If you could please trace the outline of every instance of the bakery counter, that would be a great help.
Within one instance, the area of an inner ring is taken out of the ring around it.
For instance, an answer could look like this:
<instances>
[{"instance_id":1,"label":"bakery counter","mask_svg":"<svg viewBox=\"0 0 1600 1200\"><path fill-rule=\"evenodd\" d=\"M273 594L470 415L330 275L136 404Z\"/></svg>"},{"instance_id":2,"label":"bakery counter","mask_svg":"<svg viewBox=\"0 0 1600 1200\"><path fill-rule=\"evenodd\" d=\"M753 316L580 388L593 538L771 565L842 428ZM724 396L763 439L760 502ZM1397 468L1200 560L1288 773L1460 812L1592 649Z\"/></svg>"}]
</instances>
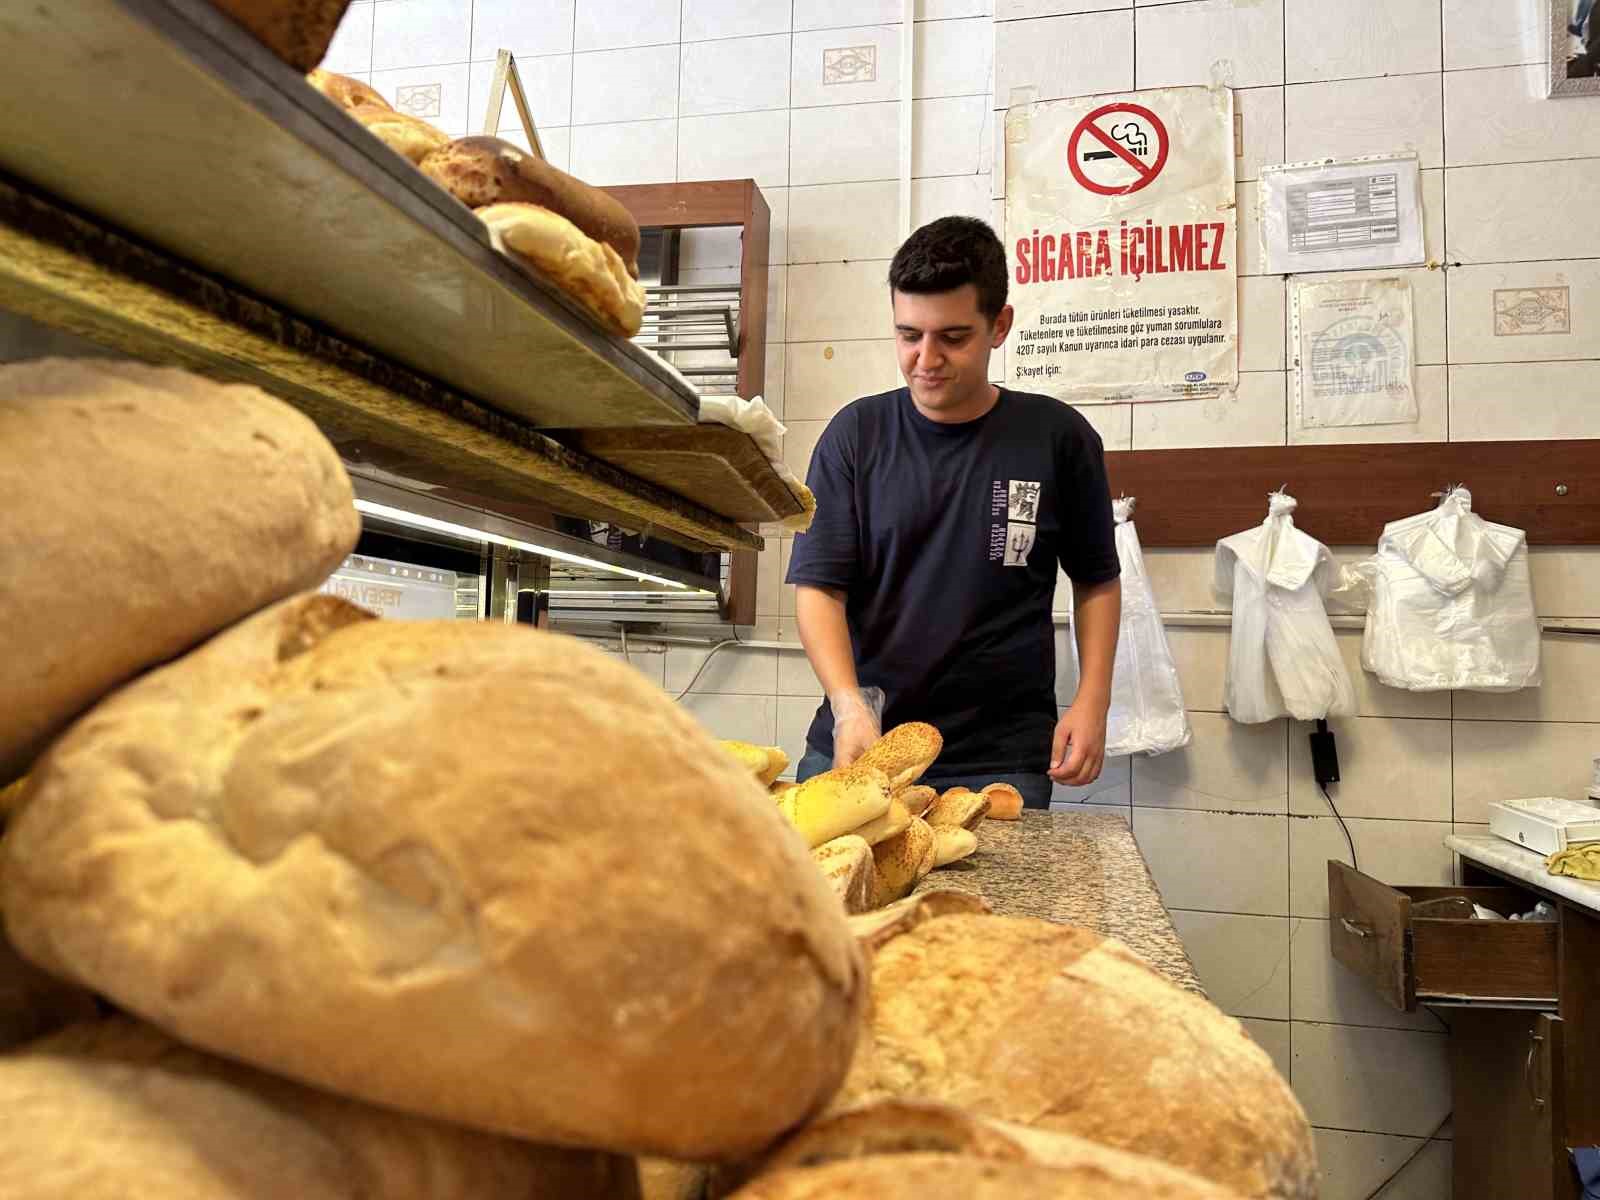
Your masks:
<instances>
[{"instance_id":1,"label":"bakery counter","mask_svg":"<svg viewBox=\"0 0 1600 1200\"><path fill-rule=\"evenodd\" d=\"M936 871L923 880L917 890L958 889L979 894L997 914L1034 917L1081 926L1122 941L1173 982L1197 995L1204 993L1125 819L1115 813L1068 813L1027 810L1017 822L984 821L979 830L979 851L975 856Z\"/></svg>"}]
</instances>

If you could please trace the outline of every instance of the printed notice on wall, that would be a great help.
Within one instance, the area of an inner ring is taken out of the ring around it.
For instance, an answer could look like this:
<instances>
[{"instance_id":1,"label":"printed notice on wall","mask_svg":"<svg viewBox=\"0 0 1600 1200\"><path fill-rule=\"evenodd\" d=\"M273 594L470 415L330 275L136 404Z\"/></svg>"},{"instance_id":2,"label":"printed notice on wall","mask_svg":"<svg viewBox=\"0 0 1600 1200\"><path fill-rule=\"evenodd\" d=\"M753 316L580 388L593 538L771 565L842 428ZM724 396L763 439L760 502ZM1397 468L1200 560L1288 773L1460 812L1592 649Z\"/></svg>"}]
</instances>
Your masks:
<instances>
[{"instance_id":1,"label":"printed notice on wall","mask_svg":"<svg viewBox=\"0 0 1600 1200\"><path fill-rule=\"evenodd\" d=\"M1421 214L1419 161L1412 155L1266 167L1259 184L1264 268L1269 275L1394 267L1423 263L1425 255Z\"/></svg>"},{"instance_id":2,"label":"printed notice on wall","mask_svg":"<svg viewBox=\"0 0 1600 1200\"><path fill-rule=\"evenodd\" d=\"M1233 173L1233 99L1225 88L1185 87L1012 107L1006 121L1006 235L1016 322L1007 346L1007 381L1013 386L1087 404L1216 397L1237 387L1236 222Z\"/></svg>"},{"instance_id":3,"label":"printed notice on wall","mask_svg":"<svg viewBox=\"0 0 1600 1200\"><path fill-rule=\"evenodd\" d=\"M1407 423L1419 418L1413 379L1413 323L1410 284L1404 278L1365 278L1327 282L1297 282L1293 290L1291 327L1296 353L1295 408L1299 429Z\"/></svg>"}]
</instances>

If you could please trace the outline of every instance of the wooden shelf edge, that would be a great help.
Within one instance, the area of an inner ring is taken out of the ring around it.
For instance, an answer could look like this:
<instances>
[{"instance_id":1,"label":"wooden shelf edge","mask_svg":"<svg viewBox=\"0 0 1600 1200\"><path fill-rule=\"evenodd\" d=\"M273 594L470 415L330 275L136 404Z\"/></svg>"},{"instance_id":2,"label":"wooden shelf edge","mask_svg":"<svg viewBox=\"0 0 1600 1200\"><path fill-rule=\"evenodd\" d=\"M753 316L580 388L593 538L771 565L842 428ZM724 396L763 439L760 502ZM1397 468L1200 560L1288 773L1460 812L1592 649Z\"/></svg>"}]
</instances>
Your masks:
<instances>
[{"instance_id":1,"label":"wooden shelf edge","mask_svg":"<svg viewBox=\"0 0 1600 1200\"><path fill-rule=\"evenodd\" d=\"M0 305L144 360L186 367L213 377L252 383L283 398L311 416L346 456L427 482L639 528L695 550L758 549L763 540L729 519L578 452L522 423L339 339L0 178Z\"/></svg>"},{"instance_id":2,"label":"wooden shelf edge","mask_svg":"<svg viewBox=\"0 0 1600 1200\"><path fill-rule=\"evenodd\" d=\"M1435 494L1451 483L1464 484L1473 495L1473 509L1487 520L1523 529L1530 545L1600 545L1600 439L1537 441L1393 443L1214 448L1107 452L1105 458L1112 494L1134 496L1139 501L1134 515L1141 543L1148 547L1203 547L1265 520L1268 494L1284 484L1297 501L1296 524L1327 545L1376 545L1385 524L1436 506Z\"/></svg>"}]
</instances>

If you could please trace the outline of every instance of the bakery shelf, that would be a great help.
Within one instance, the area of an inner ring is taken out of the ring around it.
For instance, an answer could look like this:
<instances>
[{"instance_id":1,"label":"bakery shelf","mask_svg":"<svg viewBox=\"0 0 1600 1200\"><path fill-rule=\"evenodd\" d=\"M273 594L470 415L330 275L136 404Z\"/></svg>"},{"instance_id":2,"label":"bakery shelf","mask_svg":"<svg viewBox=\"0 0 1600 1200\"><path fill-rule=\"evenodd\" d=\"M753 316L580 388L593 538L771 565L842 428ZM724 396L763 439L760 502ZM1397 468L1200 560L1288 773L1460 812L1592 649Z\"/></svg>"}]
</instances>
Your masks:
<instances>
[{"instance_id":1,"label":"bakery shelf","mask_svg":"<svg viewBox=\"0 0 1600 1200\"><path fill-rule=\"evenodd\" d=\"M0 168L106 224L363 347L541 427L691 425L697 416L697 398L638 349L597 329L559 290L531 277L494 250L474 215L370 135L205 0L54 0L49 4L9 6L0 33Z\"/></svg>"},{"instance_id":2,"label":"bakery shelf","mask_svg":"<svg viewBox=\"0 0 1600 1200\"><path fill-rule=\"evenodd\" d=\"M134 357L186 367L212 377L254 383L294 404L313 418L347 461L452 492L472 494L478 504L515 515L532 507L647 529L694 550L760 548L761 538L698 504L577 451L519 421L384 359L43 199L0 176L0 307L89 338Z\"/></svg>"},{"instance_id":3,"label":"bakery shelf","mask_svg":"<svg viewBox=\"0 0 1600 1200\"><path fill-rule=\"evenodd\" d=\"M498 254L472 214L346 116L204 0L64 0L14 9L0 25L0 274L0 303L40 322L72 330L129 354L257 383L317 418L348 457L439 486L645 529L697 549L757 548L762 541L673 480L643 481L541 434L538 429L663 428L694 432L699 405L693 390L645 351L596 328L574 303Z\"/></svg>"}]
</instances>

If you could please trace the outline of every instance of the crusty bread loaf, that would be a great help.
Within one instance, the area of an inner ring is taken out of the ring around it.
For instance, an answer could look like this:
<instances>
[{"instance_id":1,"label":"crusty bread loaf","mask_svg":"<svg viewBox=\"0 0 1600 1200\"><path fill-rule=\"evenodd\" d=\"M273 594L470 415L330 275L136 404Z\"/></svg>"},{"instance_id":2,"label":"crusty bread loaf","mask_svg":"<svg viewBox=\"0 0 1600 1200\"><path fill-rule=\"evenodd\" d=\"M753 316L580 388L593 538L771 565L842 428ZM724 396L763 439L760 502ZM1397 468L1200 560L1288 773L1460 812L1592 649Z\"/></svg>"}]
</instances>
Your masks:
<instances>
[{"instance_id":1,"label":"crusty bread loaf","mask_svg":"<svg viewBox=\"0 0 1600 1200\"><path fill-rule=\"evenodd\" d=\"M908 808L898 797L891 796L889 809L881 816L863 825L854 831L870 845L875 845L898 836L908 828L913 818Z\"/></svg>"},{"instance_id":2,"label":"crusty bread loaf","mask_svg":"<svg viewBox=\"0 0 1600 1200\"><path fill-rule=\"evenodd\" d=\"M1048 1166L935 1153L907 1153L843 1160L812 1168L794 1168L760 1176L734 1194L738 1200L1157 1200L1237 1200L1234 1194L1205 1181L1135 1156L1119 1155L1115 1167L1097 1158L1066 1166Z\"/></svg>"},{"instance_id":3,"label":"crusty bread loaf","mask_svg":"<svg viewBox=\"0 0 1600 1200\"><path fill-rule=\"evenodd\" d=\"M1162 978L1122 945L1082 929L1035 920L958 914L923 921L877 946L872 955L873 997L870 1025L836 1108L897 1096L942 1101L1000 1119L1017 1121L1155 1157L1259 1200L1309 1200L1316 1195L1317 1172L1309 1126L1298 1103L1266 1055L1233 1019Z\"/></svg>"},{"instance_id":4,"label":"crusty bread loaf","mask_svg":"<svg viewBox=\"0 0 1600 1200\"><path fill-rule=\"evenodd\" d=\"M932 764L942 750L942 737L935 727L926 723L914 722L892 728L875 742L857 761L858 765L875 767L889 776L891 789L896 790L913 785Z\"/></svg>"},{"instance_id":5,"label":"crusty bread loaf","mask_svg":"<svg viewBox=\"0 0 1600 1200\"><path fill-rule=\"evenodd\" d=\"M1054 1133L983 1117L944 1104L891 1099L840 1113L807 1126L758 1162L718 1172L711 1194L714 1200L731 1190L728 1184L747 1181L752 1177L886 1155L945 1154L968 1158L1055 1168L1075 1173L1077 1184L1094 1178L1146 1189L1125 1194L1154 1196L1231 1197L1235 1194L1177 1168L1068 1134Z\"/></svg>"},{"instance_id":6,"label":"crusty bread loaf","mask_svg":"<svg viewBox=\"0 0 1600 1200\"><path fill-rule=\"evenodd\" d=\"M347 114L393 150L414 164L419 164L428 154L449 143L448 135L420 118L385 107L362 104L346 108Z\"/></svg>"},{"instance_id":7,"label":"crusty bread loaf","mask_svg":"<svg viewBox=\"0 0 1600 1200\"><path fill-rule=\"evenodd\" d=\"M646 298L643 287L629 274L619 254L609 245L591 238L565 217L535 204L503 202L475 210L497 244L579 302L610 332L632 338L641 328Z\"/></svg>"},{"instance_id":8,"label":"crusty bread loaf","mask_svg":"<svg viewBox=\"0 0 1600 1200\"><path fill-rule=\"evenodd\" d=\"M946 866L970 856L977 851L978 843L976 834L969 829L958 827L933 827L935 846L934 868Z\"/></svg>"},{"instance_id":9,"label":"crusty bread loaf","mask_svg":"<svg viewBox=\"0 0 1600 1200\"><path fill-rule=\"evenodd\" d=\"M304 415L251 386L216 384L179 370L106 360L45 359L0 368L0 535L0 623L6 649L0 655L0 782L15 778L72 717L111 689L266 604L321 582L354 547L360 529L350 483L331 445Z\"/></svg>"},{"instance_id":10,"label":"crusty bread loaf","mask_svg":"<svg viewBox=\"0 0 1600 1200\"><path fill-rule=\"evenodd\" d=\"M778 797L778 807L813 848L858 829L889 812L891 801L887 778L880 770L860 765L832 770L816 776Z\"/></svg>"},{"instance_id":11,"label":"crusty bread loaf","mask_svg":"<svg viewBox=\"0 0 1600 1200\"><path fill-rule=\"evenodd\" d=\"M1020 793L1014 786L1003 783L992 783L982 789L982 795L988 799L987 818L999 820L1019 820L1024 806L1023 798Z\"/></svg>"},{"instance_id":12,"label":"crusty bread loaf","mask_svg":"<svg viewBox=\"0 0 1600 1200\"><path fill-rule=\"evenodd\" d=\"M973 893L951 889L936 889L912 896L874 911L850 918L849 924L852 934L866 951L874 951L891 940L927 921L957 913L984 914L990 911L986 902Z\"/></svg>"},{"instance_id":13,"label":"crusty bread loaf","mask_svg":"<svg viewBox=\"0 0 1600 1200\"><path fill-rule=\"evenodd\" d=\"M933 787L917 785L898 790L895 794L913 816L925 817L938 798L938 793Z\"/></svg>"},{"instance_id":14,"label":"crusty bread loaf","mask_svg":"<svg viewBox=\"0 0 1600 1200\"><path fill-rule=\"evenodd\" d=\"M368 85L348 76L324 71L319 68L308 73L307 80L312 86L340 107L348 109L366 105L382 109L393 108L382 95Z\"/></svg>"},{"instance_id":15,"label":"crusty bread loaf","mask_svg":"<svg viewBox=\"0 0 1600 1200\"><path fill-rule=\"evenodd\" d=\"M771 786L787 767L789 762L787 754L779 747L759 746L744 742L731 740L722 740L719 744L747 770L751 772L763 786Z\"/></svg>"},{"instance_id":16,"label":"crusty bread loaf","mask_svg":"<svg viewBox=\"0 0 1600 1200\"><path fill-rule=\"evenodd\" d=\"M638 278L639 227L627 209L607 192L589 185L503 139L486 135L458 138L433 152L420 164L422 171L470 208L476 209L507 202L532 203L564 216L591 239L609 245L621 259L631 277Z\"/></svg>"},{"instance_id":17,"label":"crusty bread loaf","mask_svg":"<svg viewBox=\"0 0 1600 1200\"><path fill-rule=\"evenodd\" d=\"M933 869L936 853L936 843L932 828L920 818L912 818L903 832L873 846L876 874L874 905L880 907L904 897Z\"/></svg>"},{"instance_id":18,"label":"crusty bread loaf","mask_svg":"<svg viewBox=\"0 0 1600 1200\"><path fill-rule=\"evenodd\" d=\"M281 60L302 72L310 71L322 61L351 0L211 0L212 4L242 26Z\"/></svg>"},{"instance_id":19,"label":"crusty bread loaf","mask_svg":"<svg viewBox=\"0 0 1600 1200\"><path fill-rule=\"evenodd\" d=\"M119 1018L74 1027L0 1060L0 1194L10 1200L290 1200L566 1200L579 1196L608 1200L638 1200L638 1180L632 1159L595 1152L549 1148L475 1132L343 1099L179 1046L148 1026Z\"/></svg>"},{"instance_id":20,"label":"crusty bread loaf","mask_svg":"<svg viewBox=\"0 0 1600 1200\"><path fill-rule=\"evenodd\" d=\"M961 828L975 831L987 814L990 804L988 796L961 787L944 792L928 810L926 818L929 824L936 827Z\"/></svg>"},{"instance_id":21,"label":"crusty bread loaf","mask_svg":"<svg viewBox=\"0 0 1600 1200\"><path fill-rule=\"evenodd\" d=\"M848 913L861 913L871 908L877 888L871 845L860 836L851 834L834 839L812 850L813 859Z\"/></svg>"},{"instance_id":22,"label":"crusty bread loaf","mask_svg":"<svg viewBox=\"0 0 1600 1200\"><path fill-rule=\"evenodd\" d=\"M17 950L40 965L85 983L186 1041L352 1096L537 1141L698 1160L754 1150L815 1113L835 1091L847 1065L865 1001L865 966L837 900L764 791L680 708L636 672L575 638L495 623L377 621L333 596L304 595L265 610L102 703L40 760L28 805L0 844L0 905ZM640 819L642 793L671 820Z\"/></svg>"}]
</instances>

